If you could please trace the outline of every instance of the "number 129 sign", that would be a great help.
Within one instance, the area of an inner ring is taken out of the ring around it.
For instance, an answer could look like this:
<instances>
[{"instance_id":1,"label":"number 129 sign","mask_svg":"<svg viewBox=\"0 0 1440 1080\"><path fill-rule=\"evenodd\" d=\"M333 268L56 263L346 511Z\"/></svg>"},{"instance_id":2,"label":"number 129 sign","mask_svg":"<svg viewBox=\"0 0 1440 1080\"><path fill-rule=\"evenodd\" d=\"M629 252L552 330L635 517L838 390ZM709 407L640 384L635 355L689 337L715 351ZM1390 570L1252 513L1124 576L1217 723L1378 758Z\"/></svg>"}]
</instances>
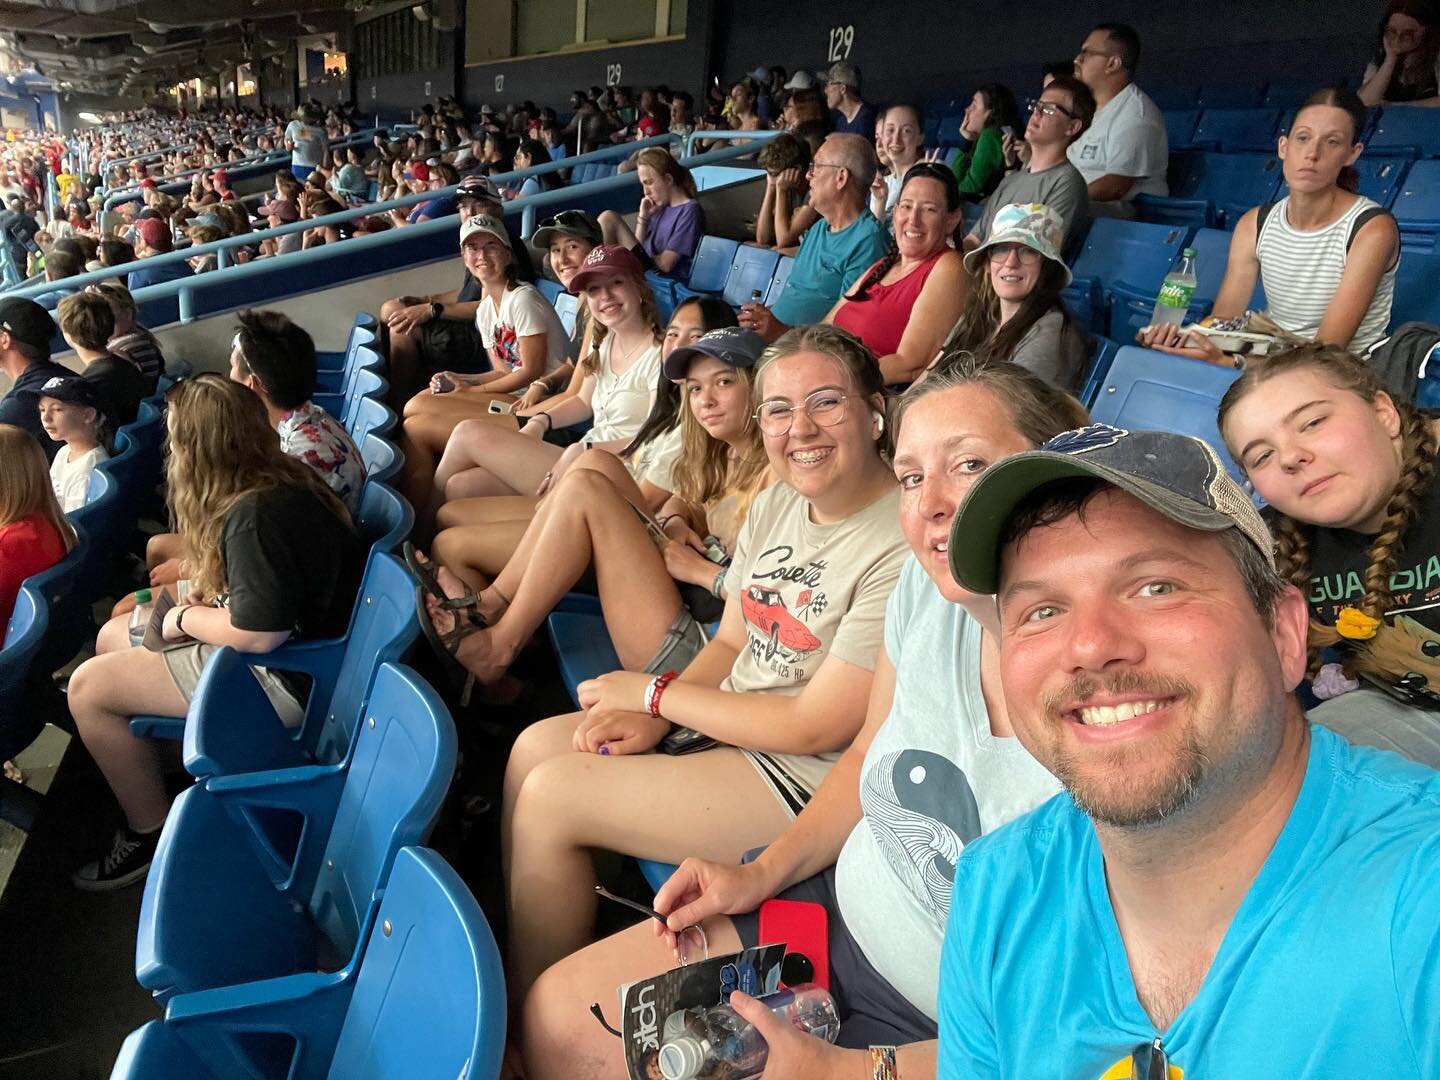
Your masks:
<instances>
[{"instance_id":1,"label":"number 129 sign","mask_svg":"<svg viewBox=\"0 0 1440 1080\"><path fill-rule=\"evenodd\" d=\"M832 27L829 32L827 58L832 63L848 59L851 53L854 39L854 25L848 25Z\"/></svg>"}]
</instances>

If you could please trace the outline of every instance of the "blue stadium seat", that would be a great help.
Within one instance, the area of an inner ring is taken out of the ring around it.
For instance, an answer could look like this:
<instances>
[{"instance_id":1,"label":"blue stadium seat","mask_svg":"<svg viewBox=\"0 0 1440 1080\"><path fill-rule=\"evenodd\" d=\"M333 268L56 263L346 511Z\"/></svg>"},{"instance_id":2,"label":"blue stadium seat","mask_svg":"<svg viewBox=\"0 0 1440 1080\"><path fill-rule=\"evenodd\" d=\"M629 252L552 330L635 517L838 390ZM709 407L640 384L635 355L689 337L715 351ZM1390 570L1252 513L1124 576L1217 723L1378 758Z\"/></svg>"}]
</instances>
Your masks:
<instances>
[{"instance_id":1,"label":"blue stadium seat","mask_svg":"<svg viewBox=\"0 0 1440 1080\"><path fill-rule=\"evenodd\" d=\"M1432 108L1398 105L1391 105L1384 108L1365 142L1366 154L1417 157L1434 157L1440 154L1440 115Z\"/></svg>"},{"instance_id":2,"label":"blue stadium seat","mask_svg":"<svg viewBox=\"0 0 1440 1080\"><path fill-rule=\"evenodd\" d=\"M1109 371L1110 366L1120 346L1118 342L1102 337L1096 340L1095 351L1088 368L1085 380L1079 396L1081 402L1089 408Z\"/></svg>"},{"instance_id":3,"label":"blue stadium seat","mask_svg":"<svg viewBox=\"0 0 1440 1080\"><path fill-rule=\"evenodd\" d=\"M693 260L690 274L685 286L688 292L718 294L723 292L730 269L735 259L739 246L738 241L707 235L702 238Z\"/></svg>"},{"instance_id":4,"label":"blue stadium seat","mask_svg":"<svg viewBox=\"0 0 1440 1080\"><path fill-rule=\"evenodd\" d=\"M959 146L963 141L961 134L961 125L963 121L963 114L959 115L949 115L941 118L936 129L936 142L942 146Z\"/></svg>"},{"instance_id":5,"label":"blue stadium seat","mask_svg":"<svg viewBox=\"0 0 1440 1080\"><path fill-rule=\"evenodd\" d=\"M367 433L360 443L367 479L388 485L393 484L395 478L402 470L404 463L404 457L395 445L373 431Z\"/></svg>"},{"instance_id":6,"label":"blue stadium seat","mask_svg":"<svg viewBox=\"0 0 1440 1080\"><path fill-rule=\"evenodd\" d=\"M1283 177L1278 159L1271 154L1249 153L1207 153L1196 155L1190 167L1175 186L1170 197L1138 196L1135 206L1142 220L1167 224L1232 228L1246 210L1274 199Z\"/></svg>"},{"instance_id":7,"label":"blue stadium seat","mask_svg":"<svg viewBox=\"0 0 1440 1080\"><path fill-rule=\"evenodd\" d=\"M1194 136L1196 127L1199 121L1200 111L1194 108L1179 110L1164 110L1163 115L1169 150L1173 152L1194 146Z\"/></svg>"},{"instance_id":8,"label":"blue stadium seat","mask_svg":"<svg viewBox=\"0 0 1440 1080\"><path fill-rule=\"evenodd\" d=\"M54 671L72 659L81 646L95 634L91 606L94 598L90 593L91 578L89 568L93 554L90 548L95 542L82 524L71 523L77 535L76 544L60 563L25 580L22 584L40 597L46 608L48 625L36 664L48 671Z\"/></svg>"},{"instance_id":9,"label":"blue stadium seat","mask_svg":"<svg viewBox=\"0 0 1440 1080\"><path fill-rule=\"evenodd\" d=\"M1359 175L1359 193L1388 208L1392 205L1402 186L1406 172L1411 167L1408 163L1389 158L1371 158L1363 157L1354 166Z\"/></svg>"},{"instance_id":10,"label":"blue stadium seat","mask_svg":"<svg viewBox=\"0 0 1440 1080\"><path fill-rule=\"evenodd\" d=\"M286 730L249 669L255 658L226 647L212 655L195 689L184 734L183 753L187 770L198 778L345 760L353 744L353 736L368 703L380 664L402 661L419 635L414 581L396 556L379 551L371 553L357 604L343 638L292 643L264 657L268 668L302 674L311 681L303 724Z\"/></svg>"},{"instance_id":11,"label":"blue stadium seat","mask_svg":"<svg viewBox=\"0 0 1440 1080\"><path fill-rule=\"evenodd\" d=\"M159 482L164 466L163 446L166 435L166 425L163 404L157 405L152 399L141 402L135 422L118 428L116 435L116 447L122 456L128 445L134 444L137 453L132 465L134 482L153 487ZM128 490L131 483L131 476L118 476L122 490Z\"/></svg>"},{"instance_id":12,"label":"blue stadium seat","mask_svg":"<svg viewBox=\"0 0 1440 1080\"><path fill-rule=\"evenodd\" d=\"M1262 104L1283 109L1295 109L1316 90L1318 84L1313 76L1292 77L1283 77L1271 80L1266 89Z\"/></svg>"},{"instance_id":13,"label":"blue stadium seat","mask_svg":"<svg viewBox=\"0 0 1440 1080\"><path fill-rule=\"evenodd\" d=\"M577 297L567 292L562 292L554 301L554 306L567 333L574 335L579 302Z\"/></svg>"},{"instance_id":14,"label":"blue stadium seat","mask_svg":"<svg viewBox=\"0 0 1440 1080\"><path fill-rule=\"evenodd\" d=\"M1408 250L1403 250L1396 275L1390 324L1392 328L1409 321L1417 321L1440 325L1440 252ZM1435 375L1440 378L1440 370Z\"/></svg>"},{"instance_id":15,"label":"blue stadium seat","mask_svg":"<svg viewBox=\"0 0 1440 1080\"><path fill-rule=\"evenodd\" d=\"M661 325L666 325L678 304L677 291L683 287L676 281L653 269L645 271L645 279L655 301Z\"/></svg>"},{"instance_id":16,"label":"blue stadium seat","mask_svg":"<svg viewBox=\"0 0 1440 1080\"><path fill-rule=\"evenodd\" d=\"M795 261L795 257L786 255L779 259L768 291L764 301L767 307L773 308L783 294L788 283Z\"/></svg>"},{"instance_id":17,"label":"blue stadium seat","mask_svg":"<svg viewBox=\"0 0 1440 1080\"><path fill-rule=\"evenodd\" d=\"M136 979L163 1001L177 994L314 971L326 946L340 957L355 957L400 848L424 841L447 792L457 761L457 737L450 715L432 688L412 670L385 663L377 673L365 725L359 728L349 762L213 778L188 788L174 801L161 835L144 892L136 951Z\"/></svg>"},{"instance_id":18,"label":"blue stadium seat","mask_svg":"<svg viewBox=\"0 0 1440 1080\"><path fill-rule=\"evenodd\" d=\"M612 644L603 616L597 605L593 611L557 610L548 617L547 627L563 681L574 702L579 707L577 687L580 683L605 673L624 669Z\"/></svg>"},{"instance_id":19,"label":"blue stadium seat","mask_svg":"<svg viewBox=\"0 0 1440 1080\"><path fill-rule=\"evenodd\" d=\"M1201 114L1193 135L1195 145L1231 152L1240 151L1274 151L1281 110L1273 108L1217 108L1207 107Z\"/></svg>"},{"instance_id":20,"label":"blue stadium seat","mask_svg":"<svg viewBox=\"0 0 1440 1080\"><path fill-rule=\"evenodd\" d=\"M1262 105L1264 96L1263 87L1260 83L1248 83L1241 80L1226 79L1212 83L1206 83L1201 86L1196 100L1206 110L1224 109L1244 109Z\"/></svg>"},{"instance_id":21,"label":"blue stadium seat","mask_svg":"<svg viewBox=\"0 0 1440 1080\"><path fill-rule=\"evenodd\" d=\"M19 590L0 648L0 759L8 759L18 753L38 736L45 723L44 711L30 706L27 693L33 678L48 676L49 672L37 670L35 665L48 630L49 614L42 594L28 584Z\"/></svg>"},{"instance_id":22,"label":"blue stadium seat","mask_svg":"<svg viewBox=\"0 0 1440 1080\"><path fill-rule=\"evenodd\" d=\"M394 412L379 399L368 397L361 400L357 406L351 434L358 443L362 443L367 435L372 433L387 438L396 426L398 421Z\"/></svg>"},{"instance_id":23,"label":"blue stadium seat","mask_svg":"<svg viewBox=\"0 0 1440 1080\"><path fill-rule=\"evenodd\" d=\"M1436 237L1440 234L1440 161L1420 160L1410 165L1391 207L1401 234L1402 247L1429 251L1435 248Z\"/></svg>"},{"instance_id":24,"label":"blue stadium seat","mask_svg":"<svg viewBox=\"0 0 1440 1080\"><path fill-rule=\"evenodd\" d=\"M1132 288L1154 295L1184 245L1185 230L1177 227L1107 218L1094 221L1073 267L1074 281L1065 294L1067 306L1092 333L1106 333L1108 320L1109 293L1112 286L1122 281Z\"/></svg>"},{"instance_id":25,"label":"blue stadium seat","mask_svg":"<svg viewBox=\"0 0 1440 1080\"><path fill-rule=\"evenodd\" d=\"M360 402L367 397L382 402L388 392L388 384L384 378L374 370L365 369L359 372L347 398L342 416L342 423L353 436Z\"/></svg>"},{"instance_id":26,"label":"blue stadium seat","mask_svg":"<svg viewBox=\"0 0 1440 1080\"><path fill-rule=\"evenodd\" d=\"M534 283L538 291L554 306L560 296L565 295L565 289L558 282L538 275Z\"/></svg>"},{"instance_id":27,"label":"blue stadium seat","mask_svg":"<svg viewBox=\"0 0 1440 1080\"><path fill-rule=\"evenodd\" d=\"M357 529L373 550L391 552L407 538L414 523L414 513L409 503L388 486L368 479L362 492L360 509L356 519Z\"/></svg>"},{"instance_id":28,"label":"blue stadium seat","mask_svg":"<svg viewBox=\"0 0 1440 1080\"><path fill-rule=\"evenodd\" d=\"M310 973L177 997L169 1003L165 1022L152 1021L126 1038L111 1080L153 1080L160 1077L219 1080L240 1076L277 1080L388 1080L400 1076L487 1080L499 1074L506 1027L505 987L498 949L482 911L458 875L434 851L406 846L398 854L360 962L336 973ZM284 1048L270 1061L260 1049Z\"/></svg>"},{"instance_id":29,"label":"blue stadium seat","mask_svg":"<svg viewBox=\"0 0 1440 1080\"><path fill-rule=\"evenodd\" d=\"M745 245L740 245L726 279L723 296L726 302L736 307L752 302L752 296L757 293L761 299L766 295L778 264L779 256L774 250Z\"/></svg>"},{"instance_id":30,"label":"blue stadium seat","mask_svg":"<svg viewBox=\"0 0 1440 1080\"><path fill-rule=\"evenodd\" d=\"M1119 348L1090 408L1093 421L1127 429L1166 431L1200 437L1216 450L1228 471L1240 483L1245 479L1226 451L1215 421L1220 398L1240 374L1234 369L1133 346Z\"/></svg>"},{"instance_id":31,"label":"blue stadium seat","mask_svg":"<svg viewBox=\"0 0 1440 1080\"><path fill-rule=\"evenodd\" d=\"M658 891L679 867L674 864L668 864L652 860L641 859L637 861L644 877L653 890Z\"/></svg>"},{"instance_id":32,"label":"blue stadium seat","mask_svg":"<svg viewBox=\"0 0 1440 1080\"><path fill-rule=\"evenodd\" d=\"M1210 313L1222 284L1228 261L1232 233L1216 229L1199 229L1187 246L1196 249L1197 287L1192 299L1186 321L1196 321ZM1136 333L1150 322L1158 292L1133 289L1122 283L1112 287L1114 299L1110 324L1117 340L1132 342ZM1249 310L1264 310L1265 296L1262 282L1257 282L1248 305Z\"/></svg>"}]
</instances>

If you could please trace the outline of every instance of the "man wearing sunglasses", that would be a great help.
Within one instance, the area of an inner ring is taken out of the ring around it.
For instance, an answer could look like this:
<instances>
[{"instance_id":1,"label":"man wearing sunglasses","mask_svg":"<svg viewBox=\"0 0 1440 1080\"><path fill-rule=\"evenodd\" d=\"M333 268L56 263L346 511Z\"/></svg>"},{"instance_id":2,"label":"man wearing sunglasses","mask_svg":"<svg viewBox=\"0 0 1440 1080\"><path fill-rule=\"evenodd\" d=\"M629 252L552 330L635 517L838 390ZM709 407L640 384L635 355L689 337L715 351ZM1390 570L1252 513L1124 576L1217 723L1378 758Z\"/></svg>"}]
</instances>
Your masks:
<instances>
[{"instance_id":1,"label":"man wearing sunglasses","mask_svg":"<svg viewBox=\"0 0 1440 1080\"><path fill-rule=\"evenodd\" d=\"M1071 161L1081 172L1087 183L1093 212L1098 216L1133 217L1133 199L1140 194L1167 196L1168 140L1160 109L1133 81L1140 51L1140 41L1135 29L1123 24L1106 22L1092 30L1074 59L1075 76L1087 85L1094 96L1096 109L1091 126L1067 150Z\"/></svg>"},{"instance_id":2,"label":"man wearing sunglasses","mask_svg":"<svg viewBox=\"0 0 1440 1080\"><path fill-rule=\"evenodd\" d=\"M1087 230L1090 219L1089 197L1085 180L1066 155L1070 145L1085 131L1094 115L1094 97L1084 83L1069 75L1057 75L1050 80L1037 100L1033 102L1023 139L1030 148L1029 164L1005 176L985 202L980 219L962 244L967 253L987 241L997 212L1007 205L1045 204L1061 216L1064 241L1062 252L1067 262L1075 256Z\"/></svg>"},{"instance_id":3,"label":"man wearing sunglasses","mask_svg":"<svg viewBox=\"0 0 1440 1080\"><path fill-rule=\"evenodd\" d=\"M999 668L1015 735L1067 792L967 846L958 861L940 974L940 1075L1163 1080L1225 1078L1435 1077L1440 1066L1440 774L1387 752L1355 747L1307 719L1293 693L1306 672L1308 615L1303 594L1278 576L1266 525L1210 447L1194 437L1092 425L995 464L975 483L952 524L949 569L966 590L997 595Z\"/></svg>"}]
</instances>

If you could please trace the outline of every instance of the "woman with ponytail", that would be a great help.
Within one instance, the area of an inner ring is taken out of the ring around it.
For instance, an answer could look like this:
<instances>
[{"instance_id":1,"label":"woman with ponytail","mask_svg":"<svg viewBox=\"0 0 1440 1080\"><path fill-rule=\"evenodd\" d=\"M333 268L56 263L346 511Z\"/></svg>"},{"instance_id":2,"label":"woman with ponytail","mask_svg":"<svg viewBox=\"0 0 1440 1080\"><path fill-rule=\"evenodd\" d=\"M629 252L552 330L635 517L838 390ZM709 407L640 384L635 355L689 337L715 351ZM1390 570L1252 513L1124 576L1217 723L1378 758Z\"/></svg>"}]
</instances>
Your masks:
<instances>
[{"instance_id":1,"label":"woman with ponytail","mask_svg":"<svg viewBox=\"0 0 1440 1080\"><path fill-rule=\"evenodd\" d=\"M1390 397L1363 363L1334 346L1309 344L1284 351L1247 370L1220 402L1219 426L1230 452L1271 508L1279 571L1308 598L1312 615L1310 676L1317 696L1327 700L1310 715L1355 742L1394 750L1433 767L1440 767L1440 554L1440 490L1432 482L1439 443L1434 422L1408 402ZM1340 664L1322 664L1321 649L1335 649Z\"/></svg>"},{"instance_id":2,"label":"woman with ponytail","mask_svg":"<svg viewBox=\"0 0 1440 1080\"><path fill-rule=\"evenodd\" d=\"M906 172L893 208L894 240L889 252L862 275L853 291L842 296L824 320L855 335L879 358L886 384L909 384L926 368L964 309L969 289L960 254L947 244L963 217L958 184L948 168L934 163L919 163Z\"/></svg>"}]
</instances>

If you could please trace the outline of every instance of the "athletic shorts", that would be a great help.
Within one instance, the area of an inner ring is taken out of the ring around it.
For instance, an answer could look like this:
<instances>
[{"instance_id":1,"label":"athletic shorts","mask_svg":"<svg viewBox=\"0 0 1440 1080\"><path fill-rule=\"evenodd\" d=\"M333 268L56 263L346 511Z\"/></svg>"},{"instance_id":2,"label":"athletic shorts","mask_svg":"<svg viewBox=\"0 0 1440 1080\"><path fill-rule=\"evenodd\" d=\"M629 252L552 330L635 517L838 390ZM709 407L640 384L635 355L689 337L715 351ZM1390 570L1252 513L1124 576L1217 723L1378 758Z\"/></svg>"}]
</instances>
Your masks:
<instances>
[{"instance_id":1,"label":"athletic shorts","mask_svg":"<svg viewBox=\"0 0 1440 1080\"><path fill-rule=\"evenodd\" d=\"M167 649L162 653L168 670L188 704L192 700L206 661L220 646L198 642ZM251 670L284 726L288 728L297 728L304 719L304 705L278 673L262 667L252 666Z\"/></svg>"},{"instance_id":2,"label":"athletic shorts","mask_svg":"<svg viewBox=\"0 0 1440 1080\"><path fill-rule=\"evenodd\" d=\"M464 373L480 373L490 369L485 357L479 331L473 321L440 317L424 323L419 327L420 370L428 376L446 370Z\"/></svg>"},{"instance_id":3,"label":"athletic shorts","mask_svg":"<svg viewBox=\"0 0 1440 1080\"><path fill-rule=\"evenodd\" d=\"M820 904L828 913L828 955L830 990L836 1001L842 1025L836 1045L860 1050L872 1045L901 1045L938 1039L937 1023L909 1002L875 970L845 926L835 890L835 870L834 866L785 890L776 898ZM758 911L731 917L743 947L759 945Z\"/></svg>"}]
</instances>

